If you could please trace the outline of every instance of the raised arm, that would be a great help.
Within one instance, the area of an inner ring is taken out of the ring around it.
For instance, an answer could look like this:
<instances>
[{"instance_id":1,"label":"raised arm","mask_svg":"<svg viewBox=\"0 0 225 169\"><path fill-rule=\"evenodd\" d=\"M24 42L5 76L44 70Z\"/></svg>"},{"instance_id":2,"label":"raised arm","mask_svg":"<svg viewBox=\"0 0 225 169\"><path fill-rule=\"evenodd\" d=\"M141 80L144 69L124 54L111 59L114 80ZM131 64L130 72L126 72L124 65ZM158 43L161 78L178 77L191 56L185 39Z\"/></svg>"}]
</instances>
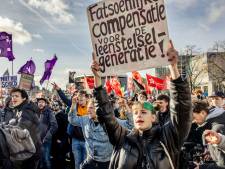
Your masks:
<instances>
[{"instance_id":1,"label":"raised arm","mask_svg":"<svg viewBox=\"0 0 225 169\"><path fill-rule=\"evenodd\" d=\"M177 139L179 140L175 141L179 143L179 147L182 145L184 140L187 136L189 132L191 125L192 120L191 103L191 95L189 87L187 80L182 80L182 79L178 70L177 65L178 54L176 50L174 48L172 42L170 42L170 46L167 53L169 59L168 60L170 63L169 70L170 68L171 77L172 79L170 85L170 95L171 99L170 106L170 113L172 125L170 130L171 130L175 133L176 137L173 137Z\"/></svg>"},{"instance_id":2,"label":"raised arm","mask_svg":"<svg viewBox=\"0 0 225 169\"><path fill-rule=\"evenodd\" d=\"M68 115L68 119L69 123L75 126L83 127L82 126L82 121L83 117L81 117L77 116L77 99L75 96L72 100L72 104L70 108L69 114Z\"/></svg>"},{"instance_id":3,"label":"raised arm","mask_svg":"<svg viewBox=\"0 0 225 169\"><path fill-rule=\"evenodd\" d=\"M134 124L132 112L127 103L126 99L124 99L124 103L126 108L125 115L127 118L126 120L122 120L118 118L117 119L117 120L121 126L122 126L130 130L132 130L134 126Z\"/></svg>"},{"instance_id":4,"label":"raised arm","mask_svg":"<svg viewBox=\"0 0 225 169\"><path fill-rule=\"evenodd\" d=\"M64 93L58 85L54 82L53 84L52 82L53 88L53 90L54 88L57 92L62 101L66 104L66 106L70 107L72 105L72 101L66 97L65 93Z\"/></svg>"},{"instance_id":5,"label":"raised arm","mask_svg":"<svg viewBox=\"0 0 225 169\"><path fill-rule=\"evenodd\" d=\"M110 101L105 89L102 86L101 82L101 78L98 73L99 69L99 66L95 59L95 57L93 54L93 62L91 68L95 78L95 88L94 95L98 103L98 108L96 114L97 112L98 119L101 124L105 126L109 137L109 139L112 145L117 146L119 146L123 141L128 131L126 129L119 125L113 112L113 107Z\"/></svg>"}]
</instances>

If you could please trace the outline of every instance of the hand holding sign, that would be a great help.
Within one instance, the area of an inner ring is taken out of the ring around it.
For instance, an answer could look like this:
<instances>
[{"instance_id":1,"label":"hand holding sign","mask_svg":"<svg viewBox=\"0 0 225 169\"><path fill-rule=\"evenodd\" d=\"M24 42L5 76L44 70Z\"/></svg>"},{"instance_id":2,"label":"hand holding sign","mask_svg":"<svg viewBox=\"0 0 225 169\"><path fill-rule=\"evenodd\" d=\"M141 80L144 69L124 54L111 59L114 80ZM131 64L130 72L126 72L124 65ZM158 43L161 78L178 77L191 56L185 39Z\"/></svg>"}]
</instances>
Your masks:
<instances>
[{"instance_id":1,"label":"hand holding sign","mask_svg":"<svg viewBox=\"0 0 225 169\"><path fill-rule=\"evenodd\" d=\"M98 71L99 73L100 68L98 62L96 60L96 56L93 52L92 55L92 63L91 67L92 71L95 76L99 76Z\"/></svg>"},{"instance_id":2,"label":"hand holding sign","mask_svg":"<svg viewBox=\"0 0 225 169\"><path fill-rule=\"evenodd\" d=\"M178 53L175 49L173 45L173 42L170 40L168 47L167 53L168 61L172 66L177 64L178 60Z\"/></svg>"},{"instance_id":3,"label":"hand holding sign","mask_svg":"<svg viewBox=\"0 0 225 169\"><path fill-rule=\"evenodd\" d=\"M171 40L170 41L168 47L167 54L168 62L170 63L169 67L171 75L171 78L174 80L179 78L180 76L180 74L177 66L178 60L178 53L175 49Z\"/></svg>"},{"instance_id":4,"label":"hand holding sign","mask_svg":"<svg viewBox=\"0 0 225 169\"><path fill-rule=\"evenodd\" d=\"M99 75L100 68L98 62L96 60L96 56L93 52L92 55L92 60L91 69L94 75L95 81L95 87L97 87L101 86L101 77Z\"/></svg>"},{"instance_id":5,"label":"hand holding sign","mask_svg":"<svg viewBox=\"0 0 225 169\"><path fill-rule=\"evenodd\" d=\"M169 42L169 36L168 32L166 14L164 0L142 0L134 1L112 0L104 0L97 3L90 5L87 10L90 32L91 33L93 50L96 55L99 64L100 70L98 73L100 76L119 75L129 72L151 68L165 66L169 64L165 56L166 54L167 45Z\"/></svg>"}]
</instances>

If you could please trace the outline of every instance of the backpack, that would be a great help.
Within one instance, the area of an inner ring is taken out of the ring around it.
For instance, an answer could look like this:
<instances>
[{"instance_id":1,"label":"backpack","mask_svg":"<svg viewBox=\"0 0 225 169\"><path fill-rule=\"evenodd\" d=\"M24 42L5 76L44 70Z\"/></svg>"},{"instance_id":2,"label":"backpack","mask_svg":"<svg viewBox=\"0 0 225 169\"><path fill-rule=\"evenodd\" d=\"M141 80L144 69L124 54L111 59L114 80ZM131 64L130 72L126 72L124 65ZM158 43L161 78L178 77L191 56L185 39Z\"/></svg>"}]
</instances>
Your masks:
<instances>
[{"instance_id":1,"label":"backpack","mask_svg":"<svg viewBox=\"0 0 225 169\"><path fill-rule=\"evenodd\" d=\"M0 130L4 133L6 141L7 142L10 155L10 159L13 161L20 160L25 160L31 157L35 154L36 150L35 146L31 137L28 130L26 129L21 129L21 128L17 126L5 125L0 128Z\"/></svg>"}]
</instances>

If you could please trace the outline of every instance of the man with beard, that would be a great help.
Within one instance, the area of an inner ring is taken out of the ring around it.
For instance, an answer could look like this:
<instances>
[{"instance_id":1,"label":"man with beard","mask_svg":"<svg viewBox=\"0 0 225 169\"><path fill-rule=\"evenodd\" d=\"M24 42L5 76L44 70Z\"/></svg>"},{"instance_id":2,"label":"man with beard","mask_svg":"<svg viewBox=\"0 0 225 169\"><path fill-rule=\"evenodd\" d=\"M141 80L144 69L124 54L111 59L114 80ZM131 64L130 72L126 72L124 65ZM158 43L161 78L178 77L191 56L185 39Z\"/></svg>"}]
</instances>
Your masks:
<instances>
[{"instance_id":1,"label":"man with beard","mask_svg":"<svg viewBox=\"0 0 225 169\"><path fill-rule=\"evenodd\" d=\"M39 117L41 125L41 132L42 150L42 156L40 166L40 168L47 169L51 169L50 155L52 142L52 135L55 134L58 128L58 125L55 117L54 114L49 107L47 99L43 98L38 98L37 100L39 111Z\"/></svg>"},{"instance_id":2,"label":"man with beard","mask_svg":"<svg viewBox=\"0 0 225 169\"><path fill-rule=\"evenodd\" d=\"M66 155L69 151L69 137L67 133L68 119L68 117L64 110L62 109L62 105L60 101L54 101L53 103L52 101L51 107L55 115L58 125L58 129L54 135L53 134L52 144L52 148L53 164L53 168L56 169L65 169L66 165L65 163Z\"/></svg>"}]
</instances>

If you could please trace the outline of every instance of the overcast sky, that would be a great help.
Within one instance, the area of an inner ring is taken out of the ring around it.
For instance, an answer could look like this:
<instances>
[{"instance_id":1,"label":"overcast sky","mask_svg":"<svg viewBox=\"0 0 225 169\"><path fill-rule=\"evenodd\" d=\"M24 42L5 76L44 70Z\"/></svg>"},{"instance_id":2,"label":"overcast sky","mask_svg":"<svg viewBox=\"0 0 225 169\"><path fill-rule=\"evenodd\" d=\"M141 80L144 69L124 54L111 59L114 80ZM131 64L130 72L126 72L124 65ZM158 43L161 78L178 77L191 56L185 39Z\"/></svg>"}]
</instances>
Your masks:
<instances>
[{"instance_id":1,"label":"overcast sky","mask_svg":"<svg viewBox=\"0 0 225 169\"><path fill-rule=\"evenodd\" d=\"M18 71L19 67L32 57L37 67L35 79L39 81L42 75L44 68L44 63L46 59L50 59L57 53L58 60L52 74L50 81L55 81L64 87L68 79L68 70L74 70L81 74L90 74L89 66L91 61L91 45L86 12L87 6L98 1L96 0L6 0L0 0L0 31L5 31L13 33L13 43L15 59L14 62L14 74ZM201 52L205 52L212 46L215 41L225 40L225 0L167 0L166 6L170 38L174 41L174 44L178 51L184 50L186 45L196 45ZM11 73L11 62L8 62L6 58L0 58L0 76L8 67Z\"/></svg>"}]
</instances>

